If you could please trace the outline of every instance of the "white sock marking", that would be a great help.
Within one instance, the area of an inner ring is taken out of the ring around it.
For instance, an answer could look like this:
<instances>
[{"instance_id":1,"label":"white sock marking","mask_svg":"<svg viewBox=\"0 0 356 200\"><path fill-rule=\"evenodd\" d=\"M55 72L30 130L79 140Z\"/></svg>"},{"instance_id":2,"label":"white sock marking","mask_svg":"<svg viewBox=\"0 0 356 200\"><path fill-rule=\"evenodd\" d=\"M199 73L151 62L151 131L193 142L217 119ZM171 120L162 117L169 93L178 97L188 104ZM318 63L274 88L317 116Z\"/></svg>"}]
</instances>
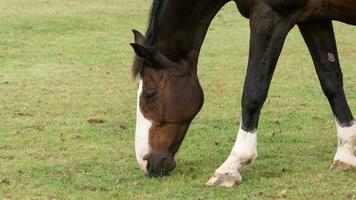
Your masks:
<instances>
[{"instance_id":1,"label":"white sock marking","mask_svg":"<svg viewBox=\"0 0 356 200\"><path fill-rule=\"evenodd\" d=\"M240 177L239 171L244 167L251 163L257 156L257 131L253 132L247 132L245 131L240 127L238 135L233 148L228 158L227 159L215 172L219 174L224 174L235 177L241 180L241 175Z\"/></svg>"},{"instance_id":2,"label":"white sock marking","mask_svg":"<svg viewBox=\"0 0 356 200\"><path fill-rule=\"evenodd\" d=\"M352 165L356 167L356 156L353 154L356 150L356 122L353 122L353 125L349 127L341 127L336 121L336 125L338 134L338 146L337 151L334 158L334 161L341 161Z\"/></svg>"},{"instance_id":3,"label":"white sock marking","mask_svg":"<svg viewBox=\"0 0 356 200\"><path fill-rule=\"evenodd\" d=\"M142 80L140 80L137 95L137 109L136 118L137 116L136 125L135 145L136 157L138 162L142 170L146 171L146 162L143 161L143 157L147 154L148 154L150 150L149 143L149 131L152 125L152 122L148 120L143 116L139 103L143 85Z\"/></svg>"}]
</instances>

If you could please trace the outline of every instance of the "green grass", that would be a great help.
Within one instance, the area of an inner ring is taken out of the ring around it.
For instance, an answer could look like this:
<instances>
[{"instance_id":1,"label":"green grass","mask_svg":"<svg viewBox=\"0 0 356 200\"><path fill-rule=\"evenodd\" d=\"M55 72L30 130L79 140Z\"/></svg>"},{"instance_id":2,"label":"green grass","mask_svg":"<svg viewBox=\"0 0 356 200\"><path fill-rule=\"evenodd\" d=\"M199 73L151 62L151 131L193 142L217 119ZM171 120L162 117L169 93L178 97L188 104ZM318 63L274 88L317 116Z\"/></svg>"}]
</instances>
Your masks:
<instances>
[{"instance_id":1,"label":"green grass","mask_svg":"<svg viewBox=\"0 0 356 200\"><path fill-rule=\"evenodd\" d=\"M131 29L135 28L144 32L148 15L150 1L134 0L50 0L0 0L0 199L207 199L274 199L278 198L293 199L356 199L356 172L331 173L327 170L332 161L337 142L334 120L328 104L320 88L309 54L296 27L288 37L261 117L259 133L259 158L242 173L243 181L241 185L231 188L208 188L203 185L229 154L237 131L237 122L240 117L240 101L247 60L249 31L247 20L240 16L232 2L223 8L212 24L203 47L199 65L199 75L206 97L205 105L193 123L177 156L177 168L170 176L162 178L148 178L139 170L134 154L135 105L137 82L129 78L133 53L128 44L133 40ZM339 23L335 23L340 55L343 66L346 93L352 110L356 111L356 64L355 28ZM87 119L98 118L106 121L101 124L88 124Z\"/></svg>"}]
</instances>

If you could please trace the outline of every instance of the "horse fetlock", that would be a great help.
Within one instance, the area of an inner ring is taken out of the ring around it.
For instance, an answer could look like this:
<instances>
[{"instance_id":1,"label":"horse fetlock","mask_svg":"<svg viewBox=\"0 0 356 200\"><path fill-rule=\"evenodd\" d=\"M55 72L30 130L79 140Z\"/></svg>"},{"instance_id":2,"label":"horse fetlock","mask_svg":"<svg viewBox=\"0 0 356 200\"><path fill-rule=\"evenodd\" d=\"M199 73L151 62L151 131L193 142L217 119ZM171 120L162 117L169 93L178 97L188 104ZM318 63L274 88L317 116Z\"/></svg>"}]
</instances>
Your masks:
<instances>
[{"instance_id":1,"label":"horse fetlock","mask_svg":"<svg viewBox=\"0 0 356 200\"><path fill-rule=\"evenodd\" d=\"M236 156L236 163L238 163L243 167L244 167L252 163L257 157L257 152L253 150L249 150L251 151L241 152L239 152Z\"/></svg>"},{"instance_id":2,"label":"horse fetlock","mask_svg":"<svg viewBox=\"0 0 356 200\"><path fill-rule=\"evenodd\" d=\"M353 155L356 150L356 122L353 122L351 126L347 127L342 127L337 123L338 140L338 144L337 155L339 154L341 155L346 154L348 155L349 154Z\"/></svg>"},{"instance_id":3,"label":"horse fetlock","mask_svg":"<svg viewBox=\"0 0 356 200\"><path fill-rule=\"evenodd\" d=\"M225 174L227 173L232 174L235 172L237 173L243 168L250 164L256 159L257 155L256 151L252 150L250 151L240 151L232 153L228 158L216 171L216 173Z\"/></svg>"},{"instance_id":4,"label":"horse fetlock","mask_svg":"<svg viewBox=\"0 0 356 200\"><path fill-rule=\"evenodd\" d=\"M341 142L346 142L356 144L356 121L353 121L351 124L351 126L344 127L340 125L338 124L340 123L336 123L337 127L337 130L339 138Z\"/></svg>"}]
</instances>

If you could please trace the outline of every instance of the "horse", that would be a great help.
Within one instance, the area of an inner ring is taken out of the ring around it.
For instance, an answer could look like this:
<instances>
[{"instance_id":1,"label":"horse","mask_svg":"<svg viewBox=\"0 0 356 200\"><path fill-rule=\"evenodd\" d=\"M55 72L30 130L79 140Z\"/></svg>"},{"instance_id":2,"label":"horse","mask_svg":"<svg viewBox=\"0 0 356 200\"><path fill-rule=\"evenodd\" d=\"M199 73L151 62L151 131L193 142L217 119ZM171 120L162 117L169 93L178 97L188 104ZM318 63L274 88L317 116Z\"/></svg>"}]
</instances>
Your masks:
<instances>
[{"instance_id":1,"label":"horse","mask_svg":"<svg viewBox=\"0 0 356 200\"><path fill-rule=\"evenodd\" d=\"M260 113L267 96L273 74L287 35L294 26L298 27L310 52L323 91L331 107L335 119L338 138L338 146L330 170L344 170L356 168L356 124L346 99L343 86L343 76L340 65L332 21L335 20L356 26L356 1L352 0L233 0L242 16L249 20L250 32L249 58L241 103L242 109L242 117L235 143L230 154L225 161L208 181L206 186L220 186L231 187L241 182L241 170L253 162L257 156L257 131ZM179 148L191 122L200 110L204 101L204 95L197 74L197 67L200 50L209 26L213 18L222 7L231 0L153 0L148 26L145 36L138 31L134 30L134 41L131 45L135 53L132 69L133 78L139 77L139 84L137 94L137 116L135 142L136 157L140 167L148 176L157 177L169 174L176 166L174 157Z\"/></svg>"}]
</instances>

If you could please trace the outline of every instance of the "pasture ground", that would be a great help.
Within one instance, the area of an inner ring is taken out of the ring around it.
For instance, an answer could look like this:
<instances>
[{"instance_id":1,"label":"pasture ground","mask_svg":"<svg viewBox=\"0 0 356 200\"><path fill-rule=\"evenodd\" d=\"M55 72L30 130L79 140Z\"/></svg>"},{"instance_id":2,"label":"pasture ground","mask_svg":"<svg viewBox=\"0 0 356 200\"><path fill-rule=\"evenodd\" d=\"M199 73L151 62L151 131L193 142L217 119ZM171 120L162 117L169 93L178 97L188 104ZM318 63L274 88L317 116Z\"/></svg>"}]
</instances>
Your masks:
<instances>
[{"instance_id":1,"label":"pasture ground","mask_svg":"<svg viewBox=\"0 0 356 200\"><path fill-rule=\"evenodd\" d=\"M206 97L205 105L193 123L177 156L177 168L170 176L162 178L147 178L138 168L134 154L135 109L137 81L131 80L130 73L133 52L128 44L133 40L131 29L136 28L144 33L151 1L133 0L30 0L0 0L0 199L215 199L356 199L356 171L333 173L327 171L336 150L337 140L334 120L328 104L320 88L309 54L297 28L293 29L287 40L273 80L269 96L262 113L259 130L258 159L242 173L243 181L241 185L233 188L208 188L203 185L228 155L233 145L240 116L240 101L247 60L249 31L248 21L241 16L232 2L225 6L213 21L203 47L199 65L199 75ZM352 110L356 113L356 28L344 24L335 23L340 56L343 68L346 93ZM105 123L88 123L89 119L102 119Z\"/></svg>"}]
</instances>

